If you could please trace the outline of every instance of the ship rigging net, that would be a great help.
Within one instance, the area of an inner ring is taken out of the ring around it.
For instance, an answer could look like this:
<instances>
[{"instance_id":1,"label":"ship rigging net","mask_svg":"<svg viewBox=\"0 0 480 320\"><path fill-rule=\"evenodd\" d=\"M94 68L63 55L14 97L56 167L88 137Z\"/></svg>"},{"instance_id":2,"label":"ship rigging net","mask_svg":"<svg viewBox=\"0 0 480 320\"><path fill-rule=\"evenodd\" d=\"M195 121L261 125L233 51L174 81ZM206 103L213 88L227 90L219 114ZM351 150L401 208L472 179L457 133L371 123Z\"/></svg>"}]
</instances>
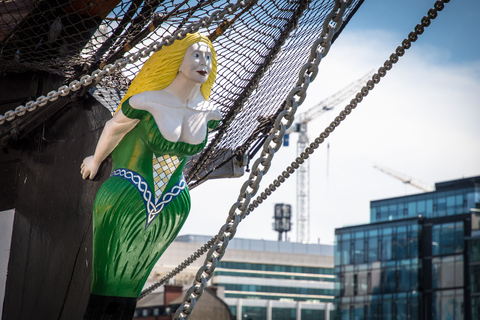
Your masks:
<instances>
[{"instance_id":1,"label":"ship rigging net","mask_svg":"<svg viewBox=\"0 0 480 320\"><path fill-rule=\"evenodd\" d=\"M217 130L211 134L208 145L201 154L190 161L185 173L189 186L193 187L204 181L210 174L234 157L239 159L252 158L258 146L272 128L274 119L282 108L288 91L296 83L299 68L304 64L310 53L310 45L322 31L322 24L334 5L333 0L305 1L275 0L249 1L241 8L206 27L201 27L199 31L210 37L216 50L219 68L216 82L210 100L220 108L223 120ZM170 1L152 0L147 1L139 0L124 1L114 0L37 1L29 0L9 0L0 2L0 72L44 72L63 76L66 84L131 54L151 44L236 2L227 0ZM124 93L146 59L142 58L111 75L103 77L95 86L109 92ZM343 20L347 21L363 1L354 0L344 14ZM104 99L114 104L119 101L113 97ZM23 122L22 116L12 121ZM7 120L0 127L11 124Z\"/></svg>"}]
</instances>

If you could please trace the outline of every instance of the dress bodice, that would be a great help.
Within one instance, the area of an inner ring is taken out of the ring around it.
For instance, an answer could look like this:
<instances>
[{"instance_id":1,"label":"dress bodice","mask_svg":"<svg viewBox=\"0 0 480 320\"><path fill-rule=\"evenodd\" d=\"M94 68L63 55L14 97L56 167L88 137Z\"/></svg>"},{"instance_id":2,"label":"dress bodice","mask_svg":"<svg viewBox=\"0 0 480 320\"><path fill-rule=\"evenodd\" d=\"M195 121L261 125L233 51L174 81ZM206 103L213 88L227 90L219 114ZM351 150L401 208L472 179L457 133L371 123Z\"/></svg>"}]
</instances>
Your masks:
<instances>
[{"instance_id":1,"label":"dress bodice","mask_svg":"<svg viewBox=\"0 0 480 320\"><path fill-rule=\"evenodd\" d=\"M200 144L190 144L182 141L174 142L167 140L161 133L153 116L150 112L133 108L130 104L128 99L122 105L122 111L128 118L140 120L136 126L129 132L123 138L112 153L113 165L113 170L120 168L125 168L136 172L143 176L149 182L153 180L152 173L152 156L158 157L166 155L170 156L176 156L181 163L188 157L198 153L205 147L208 137L208 130L205 130L205 138ZM218 125L219 121L215 120L210 120L207 125L208 128L213 129Z\"/></svg>"}]
</instances>

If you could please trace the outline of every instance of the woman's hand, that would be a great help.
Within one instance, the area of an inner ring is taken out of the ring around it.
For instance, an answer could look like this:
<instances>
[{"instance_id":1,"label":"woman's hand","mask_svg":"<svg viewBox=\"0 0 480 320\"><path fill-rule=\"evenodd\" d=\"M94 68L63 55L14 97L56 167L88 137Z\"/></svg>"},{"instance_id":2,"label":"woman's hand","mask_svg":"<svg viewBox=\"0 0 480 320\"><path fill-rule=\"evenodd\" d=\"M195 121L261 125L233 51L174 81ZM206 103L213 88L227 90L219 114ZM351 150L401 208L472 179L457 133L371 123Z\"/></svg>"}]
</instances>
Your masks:
<instances>
[{"instance_id":1,"label":"woman's hand","mask_svg":"<svg viewBox=\"0 0 480 320\"><path fill-rule=\"evenodd\" d=\"M85 158L81 166L81 174L83 179L88 179L93 180L97 173L101 163L99 163L95 162L94 157L95 156L90 156L86 158Z\"/></svg>"}]
</instances>

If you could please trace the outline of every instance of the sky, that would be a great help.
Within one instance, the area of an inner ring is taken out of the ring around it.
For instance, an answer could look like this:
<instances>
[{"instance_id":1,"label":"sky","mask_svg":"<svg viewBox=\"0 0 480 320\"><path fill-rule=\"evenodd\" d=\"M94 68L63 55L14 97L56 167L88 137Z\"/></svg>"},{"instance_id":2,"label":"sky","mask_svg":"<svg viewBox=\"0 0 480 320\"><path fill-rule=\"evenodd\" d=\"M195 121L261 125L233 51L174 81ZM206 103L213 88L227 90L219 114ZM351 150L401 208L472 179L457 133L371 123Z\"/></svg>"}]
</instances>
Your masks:
<instances>
[{"instance_id":1,"label":"sky","mask_svg":"<svg viewBox=\"0 0 480 320\"><path fill-rule=\"evenodd\" d=\"M333 244L335 228L368 223L370 218L370 201L419 193L423 192L375 169L374 165L384 166L430 185L439 182L480 175L480 21L477 16L480 11L480 2L476 0L452 0L392 69L347 118L314 153L310 159L310 243ZM419 0L365 0L321 63L319 74L307 91L307 98L298 111L306 110L343 88L372 70L377 70L433 5L435 1ZM214 236L225 222L230 208L237 198L241 186L248 176L208 181L191 191L192 209L180 235L191 234ZM296 181L294 175L239 225L235 238L277 240L278 234L273 229L273 210L276 203L292 204L294 218L292 231L288 233L289 241L296 242ZM275 155L271 169L262 179L261 191L295 159L297 134L290 135L290 146L281 148ZM311 141L323 131L345 106L346 101L308 124L308 134Z\"/></svg>"}]
</instances>

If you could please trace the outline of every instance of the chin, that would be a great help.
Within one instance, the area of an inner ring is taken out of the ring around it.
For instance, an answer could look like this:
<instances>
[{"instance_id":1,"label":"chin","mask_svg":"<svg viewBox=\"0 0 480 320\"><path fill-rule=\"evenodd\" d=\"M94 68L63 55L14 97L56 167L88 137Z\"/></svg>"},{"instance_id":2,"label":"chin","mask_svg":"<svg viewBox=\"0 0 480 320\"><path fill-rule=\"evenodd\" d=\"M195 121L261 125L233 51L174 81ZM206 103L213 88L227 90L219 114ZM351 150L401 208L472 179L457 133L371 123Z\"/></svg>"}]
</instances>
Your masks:
<instances>
[{"instance_id":1,"label":"chin","mask_svg":"<svg viewBox=\"0 0 480 320\"><path fill-rule=\"evenodd\" d=\"M202 84L206 82L208 78L208 76L204 76L206 77L200 77L202 78L199 77L195 79L196 82Z\"/></svg>"}]
</instances>

